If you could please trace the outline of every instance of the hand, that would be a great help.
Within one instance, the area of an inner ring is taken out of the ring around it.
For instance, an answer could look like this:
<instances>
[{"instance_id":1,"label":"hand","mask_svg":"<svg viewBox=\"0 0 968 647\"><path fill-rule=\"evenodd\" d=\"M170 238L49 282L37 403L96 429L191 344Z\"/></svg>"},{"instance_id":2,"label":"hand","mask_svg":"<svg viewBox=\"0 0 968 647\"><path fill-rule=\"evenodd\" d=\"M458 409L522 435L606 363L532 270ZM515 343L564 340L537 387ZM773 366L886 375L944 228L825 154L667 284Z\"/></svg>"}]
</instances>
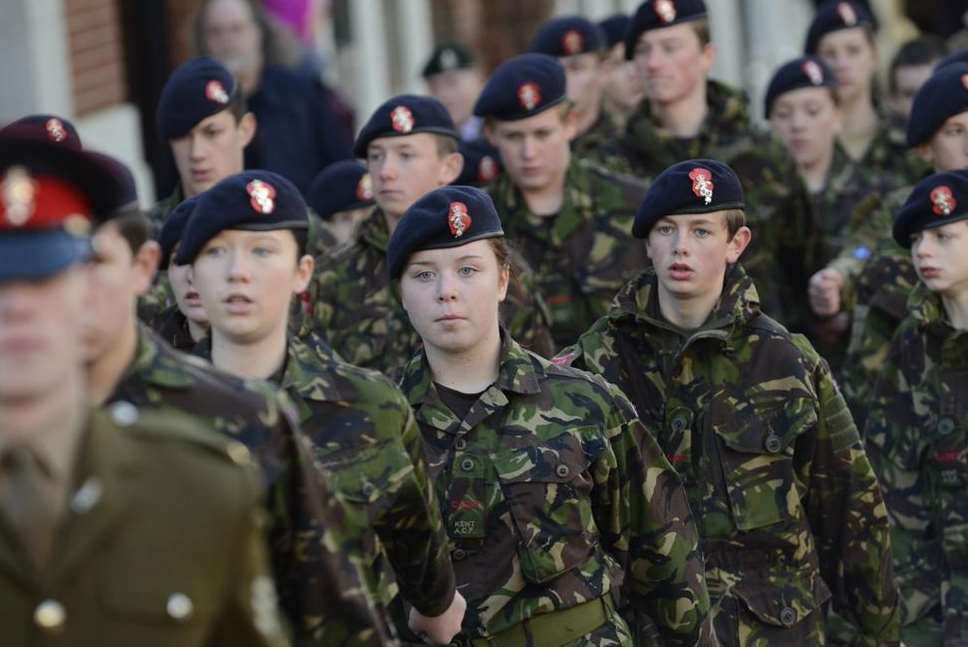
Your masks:
<instances>
[{"instance_id":1,"label":"hand","mask_svg":"<svg viewBox=\"0 0 968 647\"><path fill-rule=\"evenodd\" d=\"M843 275L836 269L826 268L814 274L809 281L808 294L810 306L814 313L821 317L830 317L836 315L841 309L841 291L845 281Z\"/></svg>"},{"instance_id":2,"label":"hand","mask_svg":"<svg viewBox=\"0 0 968 647\"><path fill-rule=\"evenodd\" d=\"M421 614L415 609L411 609L409 616L409 629L431 644L440 645L445 645L451 642L456 634L459 633L466 609L466 601L459 592L455 592L454 598L448 609L441 615L434 617L428 617Z\"/></svg>"}]
</instances>

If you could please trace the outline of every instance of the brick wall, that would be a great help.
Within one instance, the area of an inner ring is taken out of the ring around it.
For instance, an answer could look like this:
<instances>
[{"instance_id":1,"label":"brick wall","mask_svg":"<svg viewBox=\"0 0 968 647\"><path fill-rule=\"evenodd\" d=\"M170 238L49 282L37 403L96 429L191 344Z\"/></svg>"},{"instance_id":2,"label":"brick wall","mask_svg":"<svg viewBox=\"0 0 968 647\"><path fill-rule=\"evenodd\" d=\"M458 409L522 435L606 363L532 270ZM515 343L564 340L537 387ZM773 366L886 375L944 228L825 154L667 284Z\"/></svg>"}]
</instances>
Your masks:
<instances>
[{"instance_id":1,"label":"brick wall","mask_svg":"<svg viewBox=\"0 0 968 647\"><path fill-rule=\"evenodd\" d=\"M75 114L81 116L125 101L125 73L118 0L64 0L67 25L72 73Z\"/></svg>"}]
</instances>

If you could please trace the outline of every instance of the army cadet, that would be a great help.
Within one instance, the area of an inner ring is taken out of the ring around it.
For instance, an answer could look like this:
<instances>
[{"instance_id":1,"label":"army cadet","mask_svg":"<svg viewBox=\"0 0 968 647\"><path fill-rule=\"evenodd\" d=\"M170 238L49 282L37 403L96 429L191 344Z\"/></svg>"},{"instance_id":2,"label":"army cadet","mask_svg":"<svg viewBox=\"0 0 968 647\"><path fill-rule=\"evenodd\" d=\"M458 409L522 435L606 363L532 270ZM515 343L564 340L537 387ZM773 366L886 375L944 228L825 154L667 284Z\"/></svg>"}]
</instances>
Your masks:
<instances>
[{"instance_id":1,"label":"army cadet","mask_svg":"<svg viewBox=\"0 0 968 647\"><path fill-rule=\"evenodd\" d=\"M446 551L446 537L421 452L419 435L409 405L396 388L380 374L347 364L320 351L318 345L287 335L289 300L306 288L313 270L313 258L305 253L308 219L307 208L297 189L282 177L267 171L249 171L226 179L202 195L185 230L175 261L192 265L193 279L211 323L210 338L197 349L218 368L241 377L266 379L284 389L296 402L302 427L313 443L316 459L330 471L335 489L351 505L361 542L349 548L359 548L370 591L381 605L388 604L398 584L403 597L420 612L412 624L440 643L447 643L459 627L465 602L454 586L454 574ZM386 560L394 572L387 573Z\"/></svg>"},{"instance_id":2,"label":"army cadet","mask_svg":"<svg viewBox=\"0 0 968 647\"><path fill-rule=\"evenodd\" d=\"M886 357L889 343L900 322L907 316L906 301L916 279L909 252L898 246L889 234L892 220L911 193L911 187L902 187L882 196L873 194L858 207L853 219L859 222L840 255L811 279L808 295L813 309L822 316L830 316L845 307L850 309L853 322L843 381L844 394L856 420L862 423L866 417L866 407L872 388ZM908 145L938 172L968 168L968 62L941 67L921 88L915 98L907 132Z\"/></svg>"},{"instance_id":3,"label":"army cadet","mask_svg":"<svg viewBox=\"0 0 968 647\"><path fill-rule=\"evenodd\" d=\"M155 205L149 215L159 228L177 204L206 190L224 178L242 171L244 167L244 151L255 135L256 127L255 117L249 111L234 76L220 63L210 58L203 57L191 60L181 66L170 76L163 89L156 112L157 127L161 139L169 144L178 170L179 182L172 194Z\"/></svg>"},{"instance_id":4,"label":"army cadet","mask_svg":"<svg viewBox=\"0 0 968 647\"><path fill-rule=\"evenodd\" d=\"M792 270L779 265L777 259L797 259L805 253L796 242L790 250L782 237L784 223L804 218L809 209L807 193L783 147L752 126L748 101L743 92L708 77L716 57L704 0L647 0L639 6L625 35L625 57L633 61L645 83L646 97L627 121L625 136L604 147L599 158L609 168L650 180L672 164L692 158L712 158L728 163L742 180L752 222L759 234L744 254L744 265L759 287L763 312L786 319L786 310L796 311L799 302L789 303L790 285L795 285L800 278L787 276Z\"/></svg>"},{"instance_id":5,"label":"army cadet","mask_svg":"<svg viewBox=\"0 0 968 647\"><path fill-rule=\"evenodd\" d=\"M557 361L593 371L623 389L683 480L699 527L718 640L725 646L825 645L825 604L858 624L857 645L897 645L898 621L885 508L859 436L827 366L803 337L793 334L759 311L756 288L737 260L753 234L745 224L743 192L737 176L721 162L699 159L676 164L657 178L636 215L634 234L644 240L653 265L621 290L611 311L558 357Z\"/></svg>"},{"instance_id":6,"label":"army cadet","mask_svg":"<svg viewBox=\"0 0 968 647\"><path fill-rule=\"evenodd\" d=\"M374 613L357 568L340 551L339 538L348 532L344 506L330 496L331 486L315 467L308 443L290 414L291 403L270 386L248 383L215 371L203 363L174 352L136 321L135 310L136 297L149 286L158 263L159 245L149 239L152 223L140 212L116 208L110 213L97 216L89 273L92 289L83 329L86 353L87 390L92 400L119 412L146 410L182 415L237 441L239 456L254 455L263 468L271 555L280 594L298 645L322 645L341 641L360 645L381 644L390 639L381 629L383 620ZM124 180L127 196L119 201L127 204L134 193L133 179L123 164L113 163L113 172ZM179 218L183 202L166 222L166 229ZM179 276L172 285L179 289Z\"/></svg>"},{"instance_id":7,"label":"army cadet","mask_svg":"<svg viewBox=\"0 0 968 647\"><path fill-rule=\"evenodd\" d=\"M630 404L614 387L587 373L557 366L522 348L499 324L498 309L508 290L509 254L498 215L488 195L477 188L455 186L434 190L415 203L393 233L388 251L388 267L411 321L423 339L423 352L409 363L402 384L419 422L430 467L449 534L458 585L468 598L469 608L457 644L503 647L531 645L692 645L709 640L708 605L696 535L684 491L651 435L640 425ZM613 598L620 590L633 631L620 616Z\"/></svg>"},{"instance_id":8,"label":"army cadet","mask_svg":"<svg viewBox=\"0 0 968 647\"><path fill-rule=\"evenodd\" d=\"M566 81L566 94L571 104L571 111L574 116L574 135L571 143L573 154L584 156L594 153L603 143L617 138L620 134L616 125L607 111L603 110L605 38L598 25L581 16L562 16L551 19L541 25L528 47L529 52L549 55L558 59L565 71Z\"/></svg>"},{"instance_id":9,"label":"army cadet","mask_svg":"<svg viewBox=\"0 0 968 647\"><path fill-rule=\"evenodd\" d=\"M901 640L909 647L953 646L968 644L968 601L964 576L968 546L966 533L968 473L968 380L968 223L968 170L932 174L917 185L894 222L893 236L899 246L909 249L919 279L908 300L908 313L893 339L873 394L865 433L869 455L880 480L891 519L895 569L900 589L902 614Z\"/></svg>"},{"instance_id":10,"label":"army cadet","mask_svg":"<svg viewBox=\"0 0 968 647\"><path fill-rule=\"evenodd\" d=\"M289 644L281 625L261 527L258 473L234 461L233 444L186 418L152 416L131 408L109 412L91 408L86 399L80 324L90 288L82 262L90 252L89 217L113 209L123 188L105 159L69 147L9 135L0 137L0 421L0 604L0 633L6 646L17 647L55 642L80 647L88 645L191 646L280 646Z\"/></svg>"},{"instance_id":11,"label":"army cadet","mask_svg":"<svg viewBox=\"0 0 968 647\"><path fill-rule=\"evenodd\" d=\"M628 117L644 97L644 82L633 62L626 59L624 38L626 31L631 23L631 17L626 14L615 14L599 22L598 25L604 35L606 43L606 53L603 63L603 109L608 113L619 128L623 130Z\"/></svg>"},{"instance_id":12,"label":"army cadet","mask_svg":"<svg viewBox=\"0 0 968 647\"><path fill-rule=\"evenodd\" d=\"M437 47L432 53L422 71L422 77L426 83L430 94L444 106L453 121L462 142L478 141L482 136L482 121L472 114L473 105L483 85L483 75L471 51L462 45L455 43L449 43Z\"/></svg>"},{"instance_id":13,"label":"army cadet","mask_svg":"<svg viewBox=\"0 0 968 647\"><path fill-rule=\"evenodd\" d=\"M82 143L76 128L69 120L50 114L34 114L17 119L0 129L0 135L11 135L37 138L66 146L75 150L82 150Z\"/></svg>"},{"instance_id":14,"label":"army cadet","mask_svg":"<svg viewBox=\"0 0 968 647\"><path fill-rule=\"evenodd\" d=\"M618 288L642 266L645 258L640 246L632 244L630 232L635 205L644 193L644 186L631 177L614 175L572 153L568 145L576 129L576 117L566 94L566 75L560 63L549 55L528 53L506 61L494 70L475 106L475 114L485 118L485 134L498 149L506 171L488 189L503 222L508 238L535 271L537 288L549 307L553 337L558 346L570 343L605 311Z\"/></svg>"},{"instance_id":15,"label":"army cadet","mask_svg":"<svg viewBox=\"0 0 968 647\"><path fill-rule=\"evenodd\" d=\"M198 199L198 195L183 201L172 211L162 227L158 240L160 248L159 268L166 273L173 296L174 303L163 310L151 321L145 322L155 330L163 340L177 350L189 353L202 338L207 337L209 326L208 319L197 293L192 284L189 266L177 266L172 261L183 231Z\"/></svg>"},{"instance_id":16,"label":"army cadet","mask_svg":"<svg viewBox=\"0 0 968 647\"><path fill-rule=\"evenodd\" d=\"M804 49L805 54L823 59L837 75L837 90L844 122L838 137L847 153L861 168L870 173L887 172L901 177L906 182L914 181L927 170L923 162L910 152L905 145L903 124L892 124L888 117L880 113L876 107L874 81L878 63L873 17L863 3L852 0L828 0L818 10L809 28Z\"/></svg>"},{"instance_id":17,"label":"army cadet","mask_svg":"<svg viewBox=\"0 0 968 647\"><path fill-rule=\"evenodd\" d=\"M365 165L356 160L343 160L329 165L314 178L306 194L306 202L322 221L324 228L328 230L337 246L351 240L357 226L368 214L374 202L372 182Z\"/></svg>"},{"instance_id":18,"label":"army cadet","mask_svg":"<svg viewBox=\"0 0 968 647\"><path fill-rule=\"evenodd\" d=\"M944 41L937 36L925 35L910 40L901 45L892 59L888 71L888 90L887 103L895 118L906 124L909 117L913 100L919 89L932 74L936 65L945 58L946 52Z\"/></svg>"},{"instance_id":19,"label":"army cadet","mask_svg":"<svg viewBox=\"0 0 968 647\"><path fill-rule=\"evenodd\" d=\"M834 74L821 60L813 57L800 57L781 66L774 75L766 91L764 112L776 137L781 141L796 164L797 170L809 193L811 217L805 223L786 223L789 235L801 237L805 254L800 260L801 267L797 274L803 280L798 286L790 286L800 295L806 290L808 278L826 266L843 248L852 223L851 216L855 207L871 193L883 194L897 187L900 181L885 173L875 175L863 172L853 163L837 140L841 122ZM797 313L787 312L786 327L806 334L820 354L830 363L834 372L839 373L846 347L849 318L845 312L830 318L816 317L804 302Z\"/></svg>"},{"instance_id":20,"label":"army cadet","mask_svg":"<svg viewBox=\"0 0 968 647\"><path fill-rule=\"evenodd\" d=\"M365 158L372 182L376 206L358 228L354 240L330 256L321 257L311 285L309 303L311 313L303 327L304 332L313 331L328 342L346 362L378 370L395 379L419 348L419 337L411 327L386 274L386 246L390 235L407 208L428 191L453 182L461 171L462 159L457 150L457 132L444 107L432 98L401 94L385 102L372 115L359 134L354 149L358 157ZM525 346L547 356L553 353L554 345L549 331L548 314L540 297L532 287L533 278L525 263L516 258L510 297L503 313L505 323L513 334L518 334Z\"/></svg>"}]
</instances>

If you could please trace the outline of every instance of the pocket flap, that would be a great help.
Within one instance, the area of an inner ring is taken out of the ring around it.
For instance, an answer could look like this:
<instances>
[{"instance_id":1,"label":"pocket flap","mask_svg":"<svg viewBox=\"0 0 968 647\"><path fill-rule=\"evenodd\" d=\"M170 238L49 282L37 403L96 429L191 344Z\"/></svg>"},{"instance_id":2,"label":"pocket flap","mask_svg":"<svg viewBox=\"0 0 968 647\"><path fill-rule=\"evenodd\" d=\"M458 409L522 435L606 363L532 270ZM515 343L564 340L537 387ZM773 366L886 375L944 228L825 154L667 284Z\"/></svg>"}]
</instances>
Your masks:
<instances>
[{"instance_id":1,"label":"pocket flap","mask_svg":"<svg viewBox=\"0 0 968 647\"><path fill-rule=\"evenodd\" d=\"M570 431L543 441L541 445L535 445L502 452L498 456L495 461L498 478L505 483L525 483L529 482L556 483L570 482L587 470L590 462L584 451L580 438L581 432Z\"/></svg>"},{"instance_id":2,"label":"pocket flap","mask_svg":"<svg viewBox=\"0 0 968 647\"><path fill-rule=\"evenodd\" d=\"M756 578L746 577L734 586L732 591L759 620L770 625L789 628L798 624L823 605L831 596L829 589L819 574L811 575L786 572L779 574L769 573L769 580ZM770 582L781 582L784 584L774 584Z\"/></svg>"},{"instance_id":3,"label":"pocket flap","mask_svg":"<svg viewBox=\"0 0 968 647\"><path fill-rule=\"evenodd\" d=\"M799 436L817 424L817 413L812 400L805 398L796 398L779 407L757 411L745 416L738 413L728 428L716 429L717 434L730 449L744 453L767 453L774 454L785 453Z\"/></svg>"}]
</instances>

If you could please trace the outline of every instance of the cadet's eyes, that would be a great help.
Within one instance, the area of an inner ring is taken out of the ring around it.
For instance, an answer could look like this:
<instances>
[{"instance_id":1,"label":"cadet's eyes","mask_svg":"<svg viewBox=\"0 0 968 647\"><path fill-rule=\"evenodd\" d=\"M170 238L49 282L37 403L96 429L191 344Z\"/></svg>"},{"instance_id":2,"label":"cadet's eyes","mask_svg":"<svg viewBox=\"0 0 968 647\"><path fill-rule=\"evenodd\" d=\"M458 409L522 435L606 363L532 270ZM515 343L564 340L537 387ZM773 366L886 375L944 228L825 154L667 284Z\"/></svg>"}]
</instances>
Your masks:
<instances>
[{"instance_id":1,"label":"cadet's eyes","mask_svg":"<svg viewBox=\"0 0 968 647\"><path fill-rule=\"evenodd\" d=\"M472 275L477 272L477 269L471 266L463 266L458 269L458 274L462 276L467 277Z\"/></svg>"},{"instance_id":2,"label":"cadet's eyes","mask_svg":"<svg viewBox=\"0 0 968 647\"><path fill-rule=\"evenodd\" d=\"M205 130L206 136L213 138L218 136L222 132L220 128L210 127Z\"/></svg>"},{"instance_id":3,"label":"cadet's eyes","mask_svg":"<svg viewBox=\"0 0 968 647\"><path fill-rule=\"evenodd\" d=\"M253 248L252 252L257 256L265 257L273 253L273 250L262 246Z\"/></svg>"},{"instance_id":4,"label":"cadet's eyes","mask_svg":"<svg viewBox=\"0 0 968 647\"><path fill-rule=\"evenodd\" d=\"M424 282L427 282L433 279L433 272L427 270L421 271L413 275L416 280Z\"/></svg>"},{"instance_id":5,"label":"cadet's eyes","mask_svg":"<svg viewBox=\"0 0 968 647\"><path fill-rule=\"evenodd\" d=\"M700 238L705 238L711 235L711 233L709 230L702 228L698 228L694 230L695 235Z\"/></svg>"},{"instance_id":6,"label":"cadet's eyes","mask_svg":"<svg viewBox=\"0 0 968 647\"><path fill-rule=\"evenodd\" d=\"M202 251L203 255L210 257L217 257L223 254L224 250L224 247L216 246L211 246Z\"/></svg>"}]
</instances>

